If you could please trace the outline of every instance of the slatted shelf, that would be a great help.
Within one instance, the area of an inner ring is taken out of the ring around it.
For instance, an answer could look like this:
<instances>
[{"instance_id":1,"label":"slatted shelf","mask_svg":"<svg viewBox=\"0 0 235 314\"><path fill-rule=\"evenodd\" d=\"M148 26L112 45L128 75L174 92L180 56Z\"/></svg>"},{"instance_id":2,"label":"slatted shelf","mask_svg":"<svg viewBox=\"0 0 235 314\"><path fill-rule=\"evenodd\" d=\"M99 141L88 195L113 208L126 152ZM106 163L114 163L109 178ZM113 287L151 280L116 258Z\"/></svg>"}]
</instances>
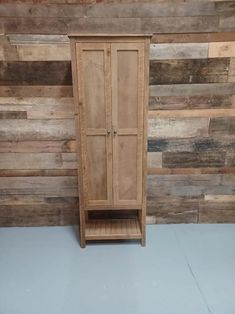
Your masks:
<instances>
[{"instance_id":1,"label":"slatted shelf","mask_svg":"<svg viewBox=\"0 0 235 314\"><path fill-rule=\"evenodd\" d=\"M128 239L141 239L141 233L140 224L137 219L98 219L94 220L89 220L86 224L85 232L85 236L86 240L104 240L111 239L109 240Z\"/></svg>"}]
</instances>

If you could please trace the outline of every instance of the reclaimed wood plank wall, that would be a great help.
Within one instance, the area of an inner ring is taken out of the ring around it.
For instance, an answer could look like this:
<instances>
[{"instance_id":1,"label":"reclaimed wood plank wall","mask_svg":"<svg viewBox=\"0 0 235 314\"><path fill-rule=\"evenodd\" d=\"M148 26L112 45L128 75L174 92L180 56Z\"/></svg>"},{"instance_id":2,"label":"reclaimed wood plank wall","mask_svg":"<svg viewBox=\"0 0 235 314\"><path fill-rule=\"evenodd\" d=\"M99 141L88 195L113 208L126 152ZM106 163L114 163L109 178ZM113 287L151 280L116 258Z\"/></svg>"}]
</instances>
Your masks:
<instances>
[{"instance_id":1,"label":"reclaimed wood plank wall","mask_svg":"<svg viewBox=\"0 0 235 314\"><path fill-rule=\"evenodd\" d=\"M59 225L75 223L77 218L78 202L76 164L76 151L70 53L69 42L66 33L71 32L107 32L136 33L149 32L154 34L151 42L149 119L148 166L148 223L159 223L235 222L235 1L177 0L173 1L103 0L57 0L27 1L13 1L2 0L0 8L0 226Z\"/></svg>"}]
</instances>

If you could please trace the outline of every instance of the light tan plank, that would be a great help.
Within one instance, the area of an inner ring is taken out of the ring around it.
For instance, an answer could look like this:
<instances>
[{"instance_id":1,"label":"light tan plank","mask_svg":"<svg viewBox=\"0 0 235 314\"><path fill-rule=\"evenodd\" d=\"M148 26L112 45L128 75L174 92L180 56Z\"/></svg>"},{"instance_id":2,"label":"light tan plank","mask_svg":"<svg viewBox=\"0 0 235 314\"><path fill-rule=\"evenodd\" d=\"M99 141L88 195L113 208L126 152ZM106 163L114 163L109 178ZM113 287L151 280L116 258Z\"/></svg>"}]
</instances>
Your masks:
<instances>
[{"instance_id":1,"label":"light tan plank","mask_svg":"<svg viewBox=\"0 0 235 314\"><path fill-rule=\"evenodd\" d=\"M209 45L208 57L211 58L231 57L235 57L235 42L210 42Z\"/></svg>"},{"instance_id":2,"label":"light tan plank","mask_svg":"<svg viewBox=\"0 0 235 314\"><path fill-rule=\"evenodd\" d=\"M58 169L77 169L77 161L76 154L72 153L0 153L0 169Z\"/></svg>"},{"instance_id":3,"label":"light tan plank","mask_svg":"<svg viewBox=\"0 0 235 314\"><path fill-rule=\"evenodd\" d=\"M178 118L199 117L197 118L204 117L218 117L231 116L235 116L235 109L198 109L194 110L192 109L190 110L161 110L149 111L148 113L148 117L153 119L154 118Z\"/></svg>"}]
</instances>

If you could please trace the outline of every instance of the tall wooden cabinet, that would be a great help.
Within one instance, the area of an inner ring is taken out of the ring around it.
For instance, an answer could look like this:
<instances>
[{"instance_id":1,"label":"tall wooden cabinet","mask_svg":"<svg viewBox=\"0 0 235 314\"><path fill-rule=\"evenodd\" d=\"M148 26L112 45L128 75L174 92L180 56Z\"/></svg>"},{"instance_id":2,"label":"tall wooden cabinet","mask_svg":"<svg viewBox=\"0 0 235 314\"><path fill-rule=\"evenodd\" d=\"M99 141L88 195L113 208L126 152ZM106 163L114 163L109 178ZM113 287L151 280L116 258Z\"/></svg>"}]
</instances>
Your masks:
<instances>
[{"instance_id":1,"label":"tall wooden cabinet","mask_svg":"<svg viewBox=\"0 0 235 314\"><path fill-rule=\"evenodd\" d=\"M140 239L145 246L146 187L147 122L148 84L149 52L150 35L70 35L72 56L73 86L75 103L76 131L78 145L79 163L78 168L79 188L80 224L80 241L81 247L85 246L87 240L130 239ZM98 219L95 214L99 212Z\"/></svg>"}]
</instances>

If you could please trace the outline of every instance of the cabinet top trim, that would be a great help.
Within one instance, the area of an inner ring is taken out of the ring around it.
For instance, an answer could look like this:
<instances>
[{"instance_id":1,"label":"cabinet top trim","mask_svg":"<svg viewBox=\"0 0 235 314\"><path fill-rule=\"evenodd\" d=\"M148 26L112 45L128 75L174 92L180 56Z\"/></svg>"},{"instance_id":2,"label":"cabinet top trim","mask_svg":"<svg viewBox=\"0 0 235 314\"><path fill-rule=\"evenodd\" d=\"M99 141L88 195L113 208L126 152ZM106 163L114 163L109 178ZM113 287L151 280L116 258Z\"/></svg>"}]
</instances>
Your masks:
<instances>
[{"instance_id":1,"label":"cabinet top trim","mask_svg":"<svg viewBox=\"0 0 235 314\"><path fill-rule=\"evenodd\" d=\"M81 38L88 37L152 37L152 34L101 34L97 33L99 34L92 33L94 34L88 33L90 34L82 33L72 33L67 35L69 36L67 37L83 37Z\"/></svg>"}]
</instances>

